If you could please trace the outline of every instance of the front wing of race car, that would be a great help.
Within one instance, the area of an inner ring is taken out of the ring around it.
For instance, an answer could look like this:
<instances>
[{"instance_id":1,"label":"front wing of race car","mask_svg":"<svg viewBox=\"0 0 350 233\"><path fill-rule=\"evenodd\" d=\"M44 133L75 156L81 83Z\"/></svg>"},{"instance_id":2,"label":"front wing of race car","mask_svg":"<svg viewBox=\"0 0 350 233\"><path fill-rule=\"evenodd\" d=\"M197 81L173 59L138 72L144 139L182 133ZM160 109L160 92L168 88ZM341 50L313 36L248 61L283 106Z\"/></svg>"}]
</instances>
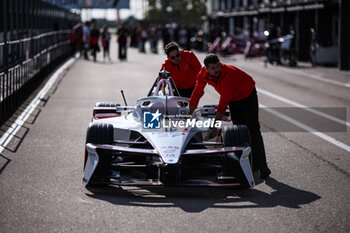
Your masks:
<instances>
[{"instance_id":1,"label":"front wing of race car","mask_svg":"<svg viewBox=\"0 0 350 233\"><path fill-rule=\"evenodd\" d=\"M167 185L190 186L238 186L253 187L255 184L252 172L249 156L251 152L251 147L225 147L205 149L189 149L184 151L181 155L181 159L175 164L166 164L155 149L135 148L105 144L98 144L86 143L86 157L83 181L83 185L89 185L97 183L102 183L118 185Z\"/></svg>"}]
</instances>

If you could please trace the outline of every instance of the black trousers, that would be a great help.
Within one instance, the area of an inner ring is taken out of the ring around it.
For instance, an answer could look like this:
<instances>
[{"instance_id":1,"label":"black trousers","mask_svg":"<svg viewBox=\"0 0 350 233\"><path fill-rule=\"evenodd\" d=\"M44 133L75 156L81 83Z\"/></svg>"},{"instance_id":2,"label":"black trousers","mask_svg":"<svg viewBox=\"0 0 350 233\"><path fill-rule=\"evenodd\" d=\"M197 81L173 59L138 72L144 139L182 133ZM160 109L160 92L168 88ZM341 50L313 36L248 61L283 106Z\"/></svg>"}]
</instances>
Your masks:
<instances>
[{"instance_id":1,"label":"black trousers","mask_svg":"<svg viewBox=\"0 0 350 233\"><path fill-rule=\"evenodd\" d=\"M247 98L237 101L230 102L229 105L231 117L233 124L240 125L246 125L248 128L250 134L253 160L253 167L258 168L267 167L266 157L263 139L261 134L259 120L259 116L258 112L259 110L257 94L256 89L254 89L251 94Z\"/></svg>"},{"instance_id":2,"label":"black trousers","mask_svg":"<svg viewBox=\"0 0 350 233\"><path fill-rule=\"evenodd\" d=\"M186 89L182 89L178 88L178 89L180 96L190 98L194 89L194 87Z\"/></svg>"},{"instance_id":3,"label":"black trousers","mask_svg":"<svg viewBox=\"0 0 350 233\"><path fill-rule=\"evenodd\" d=\"M127 56L127 47L126 42L124 43L119 43L119 49L118 58L121 60L126 60Z\"/></svg>"}]
</instances>

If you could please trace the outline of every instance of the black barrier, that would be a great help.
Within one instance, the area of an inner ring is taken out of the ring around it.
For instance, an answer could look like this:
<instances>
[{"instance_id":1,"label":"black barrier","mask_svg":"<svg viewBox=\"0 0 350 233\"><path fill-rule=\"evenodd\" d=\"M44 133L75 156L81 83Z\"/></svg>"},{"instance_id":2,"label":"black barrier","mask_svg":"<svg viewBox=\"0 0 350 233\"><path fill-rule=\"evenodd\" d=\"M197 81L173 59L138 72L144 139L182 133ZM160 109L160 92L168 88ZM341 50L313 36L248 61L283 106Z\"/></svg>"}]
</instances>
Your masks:
<instances>
[{"instance_id":1,"label":"black barrier","mask_svg":"<svg viewBox=\"0 0 350 233\"><path fill-rule=\"evenodd\" d=\"M62 30L42 34L31 38L27 38L19 40L7 42L8 49L12 55L17 60L24 60L21 62L11 67L0 73L0 87L1 93L0 97L1 117L1 123L8 118L8 117L23 100L23 97L27 97L30 93L40 82L41 77L49 72L53 69L53 66L69 56L71 52L69 44L69 38L70 30ZM34 54L31 58L28 55L31 45L34 46ZM0 48L6 45L4 43L0 44ZM42 41L45 41L44 45L35 46L39 44L43 44ZM23 55L27 59L22 59Z\"/></svg>"},{"instance_id":2,"label":"black barrier","mask_svg":"<svg viewBox=\"0 0 350 233\"><path fill-rule=\"evenodd\" d=\"M2 0L0 3L1 20L0 27L0 125L4 123L14 112L19 106L40 84L46 76L51 71L64 60L71 55L69 40L72 27L80 21L80 16L67 10L39 0Z\"/></svg>"}]
</instances>

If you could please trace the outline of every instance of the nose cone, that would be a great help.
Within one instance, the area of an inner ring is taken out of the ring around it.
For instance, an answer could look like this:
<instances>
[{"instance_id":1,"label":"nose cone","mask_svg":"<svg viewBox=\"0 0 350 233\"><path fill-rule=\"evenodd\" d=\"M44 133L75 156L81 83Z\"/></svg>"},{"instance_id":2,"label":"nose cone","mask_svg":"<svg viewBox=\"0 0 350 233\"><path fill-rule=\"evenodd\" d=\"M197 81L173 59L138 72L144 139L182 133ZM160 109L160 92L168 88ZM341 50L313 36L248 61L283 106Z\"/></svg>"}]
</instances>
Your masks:
<instances>
[{"instance_id":1,"label":"nose cone","mask_svg":"<svg viewBox=\"0 0 350 233\"><path fill-rule=\"evenodd\" d=\"M178 132L172 133L164 132L162 133L157 133L149 134L147 139L154 147L158 152L161 157L165 163L170 164L177 164L183 151L184 145L184 144L186 140L187 133Z\"/></svg>"}]
</instances>

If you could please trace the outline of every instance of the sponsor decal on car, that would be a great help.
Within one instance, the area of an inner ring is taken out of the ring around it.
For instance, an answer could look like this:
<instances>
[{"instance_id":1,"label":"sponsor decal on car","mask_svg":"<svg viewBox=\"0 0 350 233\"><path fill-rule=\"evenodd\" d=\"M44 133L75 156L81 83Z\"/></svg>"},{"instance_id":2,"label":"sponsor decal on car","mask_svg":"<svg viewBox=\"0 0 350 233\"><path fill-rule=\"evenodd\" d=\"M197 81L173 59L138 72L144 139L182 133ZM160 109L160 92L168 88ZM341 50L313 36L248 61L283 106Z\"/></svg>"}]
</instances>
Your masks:
<instances>
[{"instance_id":1,"label":"sponsor decal on car","mask_svg":"<svg viewBox=\"0 0 350 233\"><path fill-rule=\"evenodd\" d=\"M147 111L143 112L143 129L159 129L163 127L163 128L172 129L181 129L186 130L189 128L197 127L198 128L220 128L221 126L221 121L217 121L216 122L214 118L207 118L204 120L202 120L194 118L184 118L182 114L182 116L180 116L172 115L174 116L164 115L157 110L156 112L152 111Z\"/></svg>"},{"instance_id":2,"label":"sponsor decal on car","mask_svg":"<svg viewBox=\"0 0 350 233\"><path fill-rule=\"evenodd\" d=\"M161 127L161 123L160 116L163 114L159 113L159 110L155 111L157 112L148 112L146 111L142 114L144 115L143 120L144 118L143 127L145 129L160 129Z\"/></svg>"}]
</instances>

